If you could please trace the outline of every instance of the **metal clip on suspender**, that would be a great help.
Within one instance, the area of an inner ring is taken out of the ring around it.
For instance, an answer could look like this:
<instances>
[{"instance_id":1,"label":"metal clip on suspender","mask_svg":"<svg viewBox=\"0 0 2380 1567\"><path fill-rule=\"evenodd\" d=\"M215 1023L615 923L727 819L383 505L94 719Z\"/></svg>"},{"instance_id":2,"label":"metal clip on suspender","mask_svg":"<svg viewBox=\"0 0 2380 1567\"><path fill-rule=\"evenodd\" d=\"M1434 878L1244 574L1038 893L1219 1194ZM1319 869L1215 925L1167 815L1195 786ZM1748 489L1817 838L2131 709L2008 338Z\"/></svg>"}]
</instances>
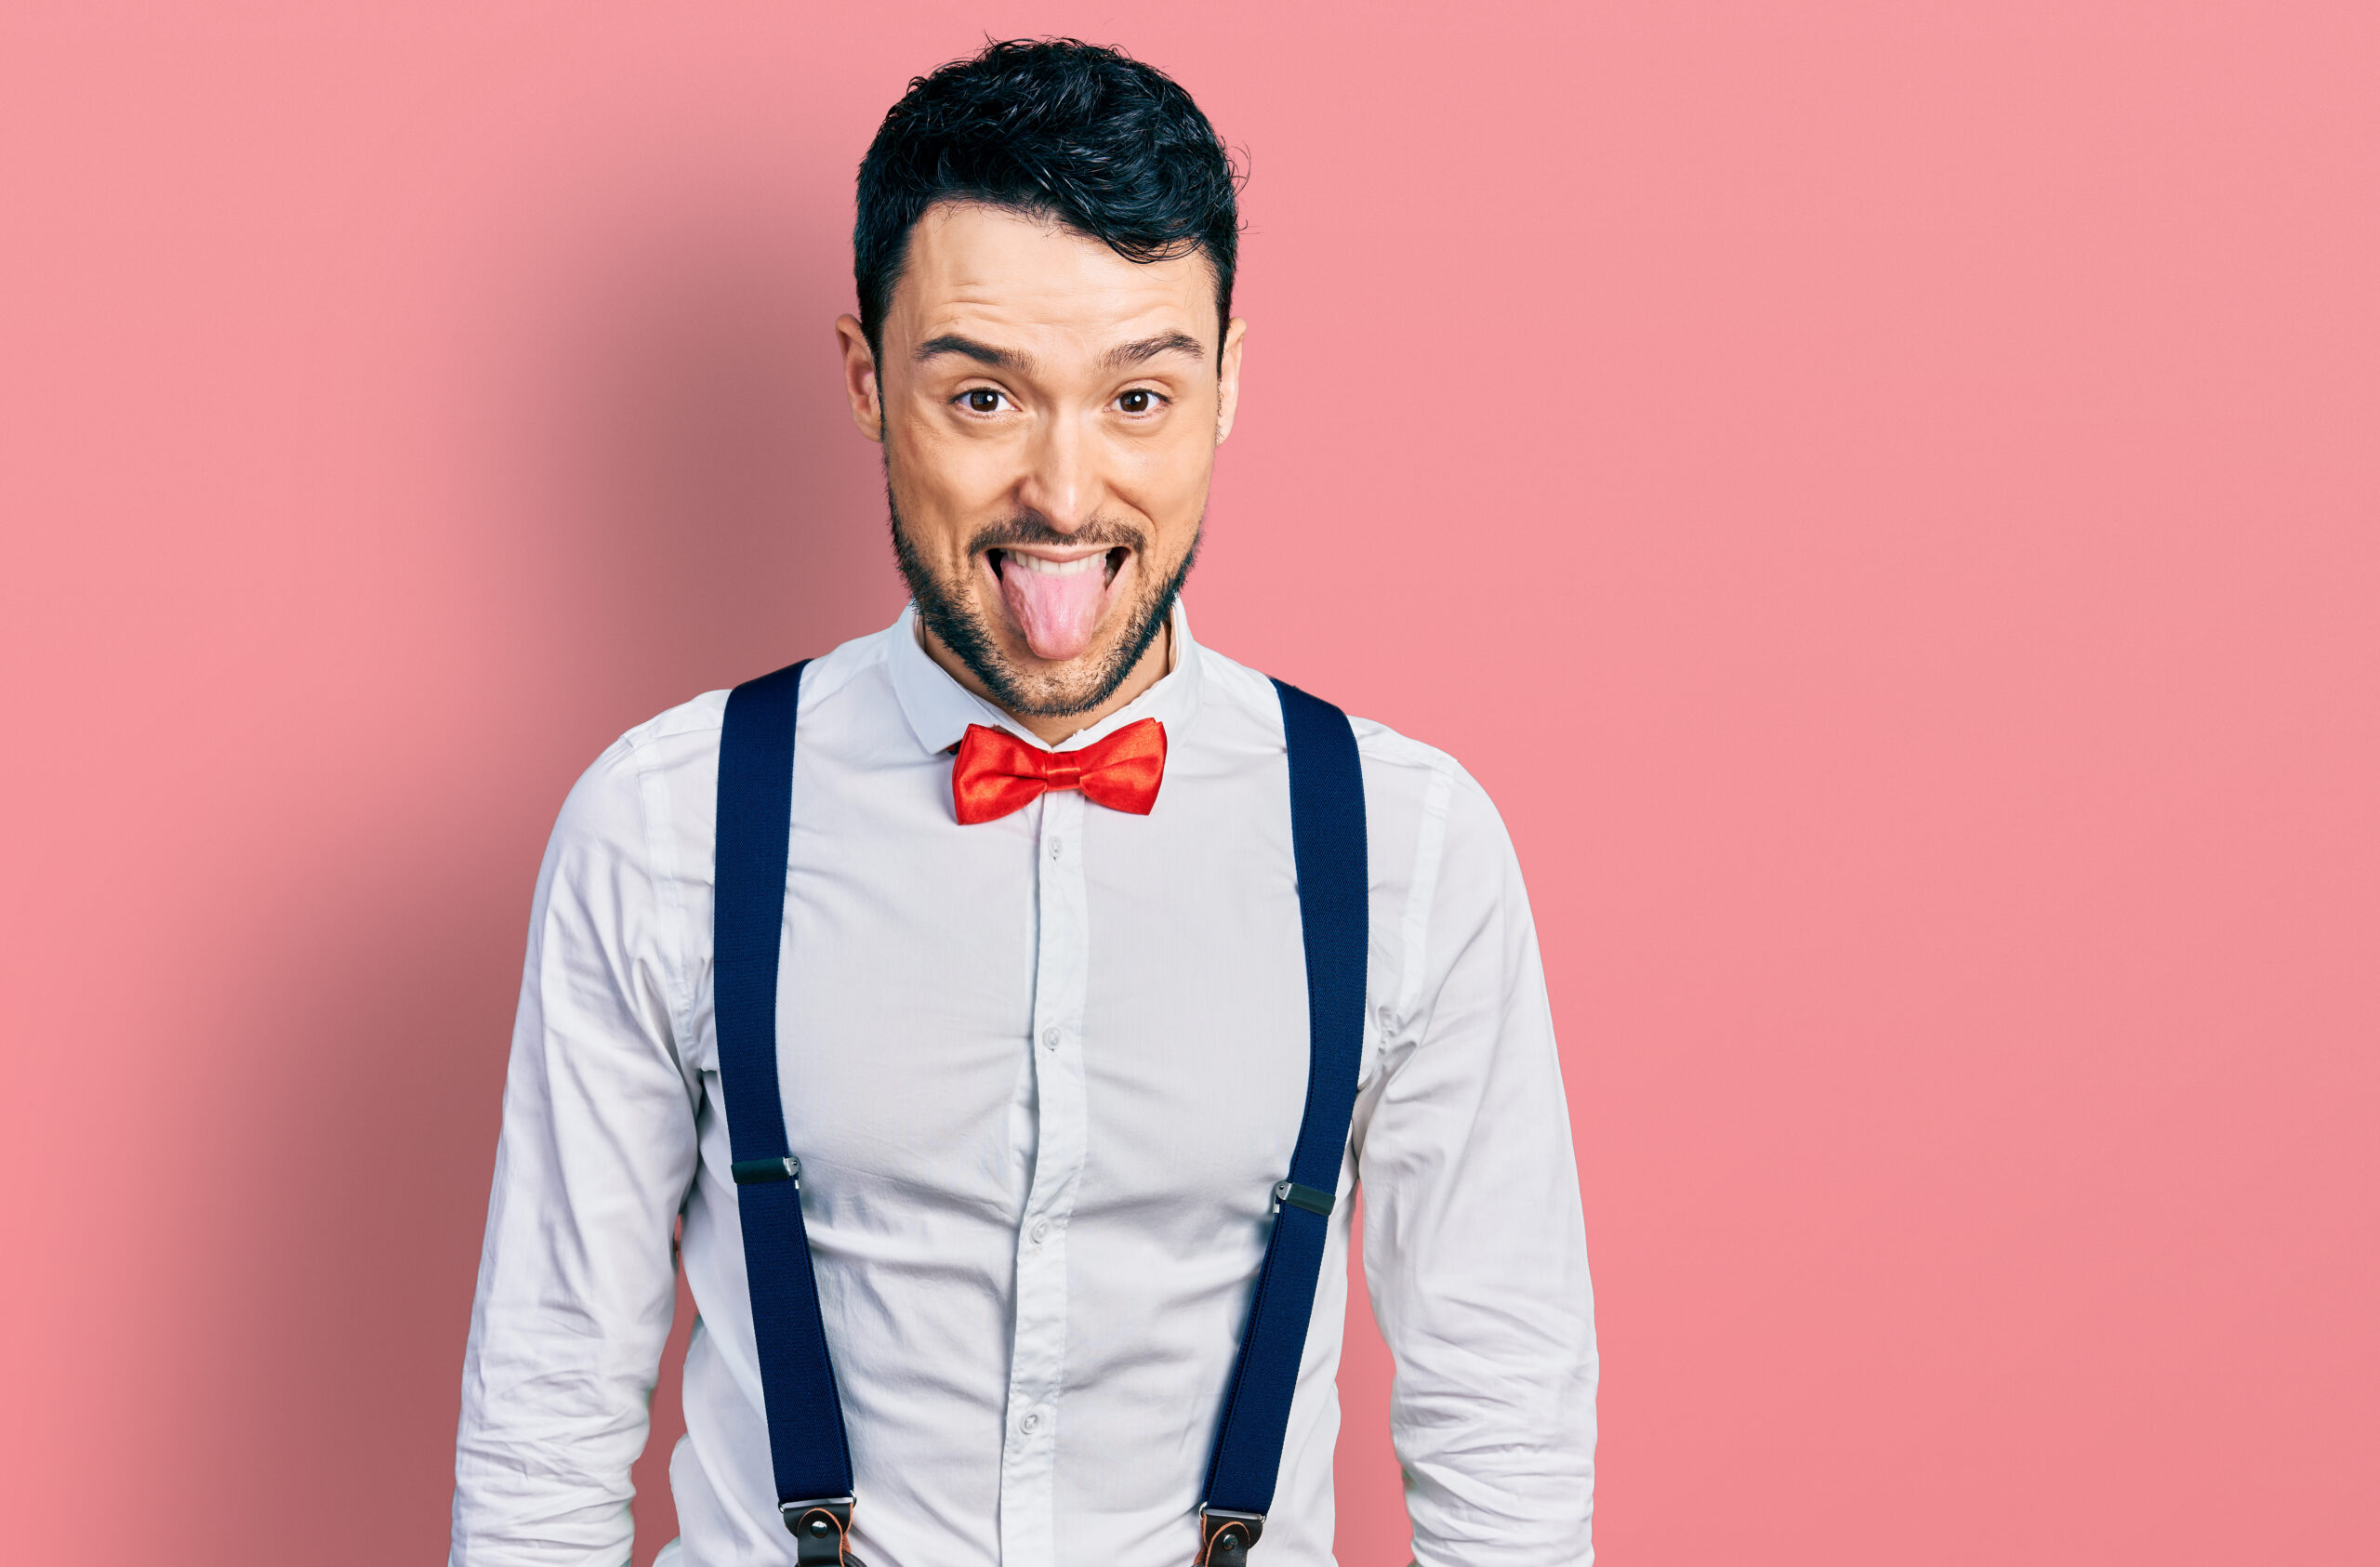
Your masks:
<instances>
[{"instance_id":1,"label":"metal clip on suspender","mask_svg":"<svg viewBox=\"0 0 2380 1567\"><path fill-rule=\"evenodd\" d=\"M797 1541L800 1567L863 1567L847 1548L853 1503L850 1460L800 1204L800 1162L789 1150L778 1078L775 1025L800 664L734 688L727 704L721 743L715 886L714 978L720 1066L779 1510ZM1358 1071L1368 946L1368 882L1361 766L1352 729L1340 709L1276 680L1288 747L1292 836L1309 997L1310 1061L1306 1104L1288 1178L1273 1188L1274 1219L1199 1506L1198 1567L1245 1567L1271 1504L1349 1128Z\"/></svg>"},{"instance_id":2,"label":"metal clip on suspender","mask_svg":"<svg viewBox=\"0 0 2380 1567\"><path fill-rule=\"evenodd\" d=\"M1285 1205L1297 1207L1327 1218L1335 1206L1335 1192L1299 1185L1293 1181L1284 1180L1276 1184L1273 1190L1273 1208L1276 1211Z\"/></svg>"}]
</instances>

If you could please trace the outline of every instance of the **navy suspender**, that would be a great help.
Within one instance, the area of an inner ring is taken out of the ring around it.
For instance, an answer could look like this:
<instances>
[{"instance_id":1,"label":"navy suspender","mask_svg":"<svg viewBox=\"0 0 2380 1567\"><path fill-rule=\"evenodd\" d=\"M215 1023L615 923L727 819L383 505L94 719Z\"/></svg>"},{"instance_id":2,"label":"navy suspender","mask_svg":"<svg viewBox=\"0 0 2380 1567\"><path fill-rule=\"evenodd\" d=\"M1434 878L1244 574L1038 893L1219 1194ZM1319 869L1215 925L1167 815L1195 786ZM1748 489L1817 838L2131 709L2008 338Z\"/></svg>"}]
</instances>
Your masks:
<instances>
[{"instance_id":1,"label":"navy suspender","mask_svg":"<svg viewBox=\"0 0 2380 1567\"><path fill-rule=\"evenodd\" d=\"M778 1075L775 1022L788 852L796 720L802 664L735 687L728 701L721 743L715 877L714 982L720 1064L773 1465L781 1511L803 1565L843 1563L853 1500L850 1458L799 1200L800 1163L788 1146ZM1368 945L1368 883L1362 775L1353 731L1341 709L1276 680L1287 738L1293 848L1308 983L1311 1053L1306 1104L1287 1178L1272 1189L1275 1217L1203 1491L1198 1562L1207 1567L1242 1567L1271 1504L1351 1120L1359 1062Z\"/></svg>"},{"instance_id":2,"label":"navy suspender","mask_svg":"<svg viewBox=\"0 0 2380 1567\"><path fill-rule=\"evenodd\" d=\"M715 855L714 984L720 1073L730 1128L731 1153L774 1472L780 1509L804 1565L842 1562L852 1505L852 1471L833 1370L822 1323L799 1192L799 1163L788 1147L778 1073L776 1009L787 878L797 708L803 663L736 687L728 700L721 742Z\"/></svg>"},{"instance_id":3,"label":"navy suspender","mask_svg":"<svg viewBox=\"0 0 2380 1567\"><path fill-rule=\"evenodd\" d=\"M1276 1214L1208 1472L1202 1505L1199 1562L1207 1567L1240 1567L1271 1504L1349 1130L1358 1075L1368 949L1368 881L1365 808L1358 751L1351 726L1341 709L1276 679L1287 737L1292 838L1309 1000L1310 1066L1304 1113L1286 1180L1274 1188Z\"/></svg>"}]
</instances>

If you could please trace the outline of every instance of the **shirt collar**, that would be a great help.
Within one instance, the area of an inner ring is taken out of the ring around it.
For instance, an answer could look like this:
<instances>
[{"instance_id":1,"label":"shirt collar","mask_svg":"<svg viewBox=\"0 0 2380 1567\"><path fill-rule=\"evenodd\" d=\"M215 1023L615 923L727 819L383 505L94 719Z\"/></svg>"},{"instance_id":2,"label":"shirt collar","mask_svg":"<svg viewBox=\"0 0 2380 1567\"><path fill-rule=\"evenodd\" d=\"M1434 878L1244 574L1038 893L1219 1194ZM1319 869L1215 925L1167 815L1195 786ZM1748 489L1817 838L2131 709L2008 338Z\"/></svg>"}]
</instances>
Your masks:
<instances>
[{"instance_id":1,"label":"shirt collar","mask_svg":"<svg viewBox=\"0 0 2380 1567\"><path fill-rule=\"evenodd\" d=\"M1173 667L1130 704L1053 746L1047 745L1002 710L961 686L925 652L920 640L914 604L906 608L891 631L889 675L906 720L920 745L931 755L958 745L971 723L1000 729L1038 748L1064 753L1092 744L1128 724L1148 718L1157 718L1167 730L1169 740L1179 740L1197 715L1202 679L1202 652L1190 634L1185 609L1178 598L1170 613Z\"/></svg>"}]
</instances>

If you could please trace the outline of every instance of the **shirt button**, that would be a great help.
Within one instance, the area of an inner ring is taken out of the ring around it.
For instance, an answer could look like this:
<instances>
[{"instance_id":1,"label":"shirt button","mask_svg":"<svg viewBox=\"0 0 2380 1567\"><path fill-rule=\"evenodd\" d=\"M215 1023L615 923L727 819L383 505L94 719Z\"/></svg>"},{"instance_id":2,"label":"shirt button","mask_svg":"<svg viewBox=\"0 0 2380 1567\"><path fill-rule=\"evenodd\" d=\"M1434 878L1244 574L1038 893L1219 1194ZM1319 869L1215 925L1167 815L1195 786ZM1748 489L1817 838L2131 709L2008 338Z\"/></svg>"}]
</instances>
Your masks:
<instances>
[{"instance_id":1,"label":"shirt button","mask_svg":"<svg viewBox=\"0 0 2380 1567\"><path fill-rule=\"evenodd\" d=\"M1053 862L1062 859L1064 845L1064 840L1062 836L1054 836L1050 840L1049 850L1049 856Z\"/></svg>"},{"instance_id":2,"label":"shirt button","mask_svg":"<svg viewBox=\"0 0 2380 1567\"><path fill-rule=\"evenodd\" d=\"M1051 1227L1047 1218L1037 1221L1032 1227L1030 1233L1032 1242L1038 1245L1046 1240Z\"/></svg>"},{"instance_id":3,"label":"shirt button","mask_svg":"<svg viewBox=\"0 0 2380 1567\"><path fill-rule=\"evenodd\" d=\"M1045 1029L1042 1034L1042 1042L1045 1047L1051 1050L1058 1049L1061 1040L1061 1034L1059 1029L1053 1026Z\"/></svg>"},{"instance_id":4,"label":"shirt button","mask_svg":"<svg viewBox=\"0 0 2380 1567\"><path fill-rule=\"evenodd\" d=\"M1027 1434L1034 1432L1039 1424L1039 1416L1036 1413L1026 1413L1020 1422L1021 1429Z\"/></svg>"}]
</instances>

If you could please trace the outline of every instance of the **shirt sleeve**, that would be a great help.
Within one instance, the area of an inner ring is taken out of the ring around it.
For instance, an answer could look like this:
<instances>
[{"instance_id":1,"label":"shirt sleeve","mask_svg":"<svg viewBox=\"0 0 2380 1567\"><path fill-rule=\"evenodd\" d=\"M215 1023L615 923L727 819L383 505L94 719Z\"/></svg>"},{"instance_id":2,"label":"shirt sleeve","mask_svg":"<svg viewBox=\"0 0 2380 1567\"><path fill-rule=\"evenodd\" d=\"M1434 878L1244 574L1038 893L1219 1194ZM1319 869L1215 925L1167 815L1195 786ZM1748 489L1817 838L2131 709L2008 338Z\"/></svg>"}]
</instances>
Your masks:
<instances>
[{"instance_id":1,"label":"shirt sleeve","mask_svg":"<svg viewBox=\"0 0 2380 1567\"><path fill-rule=\"evenodd\" d=\"M621 742L579 781L565 803L539 873L509 1062L495 1177L464 1368L450 1561L454 1567L616 1567L632 1550L630 1468L646 1441L650 1398L675 1304L672 1225L696 1169L695 1102L676 1050L667 946L633 750Z\"/></svg>"},{"instance_id":2,"label":"shirt sleeve","mask_svg":"<svg viewBox=\"0 0 2380 1567\"><path fill-rule=\"evenodd\" d=\"M1503 825L1482 790L1458 770L1443 796L1446 811L1437 863L1416 868L1415 887L1433 888L1424 917L1408 923L1410 1004L1391 1009L1378 1074L1358 1112L1367 1285L1397 1370L1390 1410L1420 1567L1577 1567L1590 1563L1597 1365L1590 1278L1570 1127L1536 936L1517 863Z\"/></svg>"}]
</instances>

